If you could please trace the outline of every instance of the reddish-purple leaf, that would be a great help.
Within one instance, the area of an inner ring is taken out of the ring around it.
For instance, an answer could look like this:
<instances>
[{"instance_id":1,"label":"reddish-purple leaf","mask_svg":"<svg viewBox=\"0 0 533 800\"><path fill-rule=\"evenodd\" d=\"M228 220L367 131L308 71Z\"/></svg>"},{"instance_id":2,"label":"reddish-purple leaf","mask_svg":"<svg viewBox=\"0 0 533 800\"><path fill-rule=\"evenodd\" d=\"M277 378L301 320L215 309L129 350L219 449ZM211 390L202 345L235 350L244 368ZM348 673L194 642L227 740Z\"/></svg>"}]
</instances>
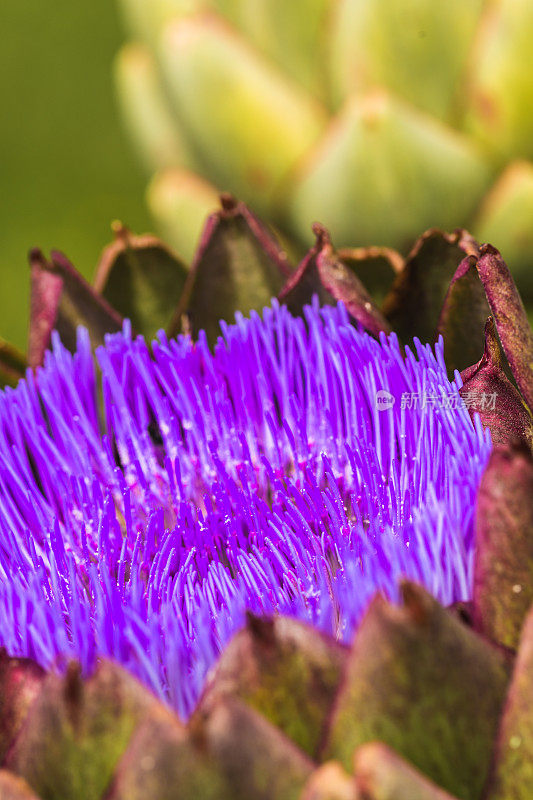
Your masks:
<instances>
[{"instance_id":1,"label":"reddish-purple leaf","mask_svg":"<svg viewBox=\"0 0 533 800\"><path fill-rule=\"evenodd\" d=\"M292 314L300 314L304 306L311 303L315 295L321 304L334 304L340 301L344 304L350 316L372 334L377 335L381 332L390 333L390 327L361 282L353 272L348 268L334 251L328 231L320 225L314 225L313 229L316 236L316 242L313 248L308 252L295 273L289 280L280 294L280 301L287 305Z\"/></svg>"},{"instance_id":2,"label":"reddish-purple leaf","mask_svg":"<svg viewBox=\"0 0 533 800\"><path fill-rule=\"evenodd\" d=\"M530 451L522 445L494 449L480 484L478 495L476 515L476 544L474 574L473 618L475 627L489 638L509 648L516 648L525 616L533 600L533 459Z\"/></svg>"},{"instance_id":3,"label":"reddish-purple leaf","mask_svg":"<svg viewBox=\"0 0 533 800\"><path fill-rule=\"evenodd\" d=\"M52 265L45 259L43 252L36 248L30 251L29 258L31 273L30 319L28 347L28 360L30 367L34 368L41 365L44 360L44 355L49 346L51 334L57 324L59 306L63 289L63 282L60 275L56 274Z\"/></svg>"},{"instance_id":4,"label":"reddish-purple leaf","mask_svg":"<svg viewBox=\"0 0 533 800\"><path fill-rule=\"evenodd\" d=\"M460 393L472 417L478 412L484 429L489 427L494 445L511 443L519 440L533 447L533 420L519 393L506 377L502 360L500 347L493 318L489 316L485 328L485 349L481 360L476 364L462 373L463 383Z\"/></svg>"},{"instance_id":5,"label":"reddish-purple leaf","mask_svg":"<svg viewBox=\"0 0 533 800\"><path fill-rule=\"evenodd\" d=\"M485 244L481 248L477 268L482 283L493 315L500 340L511 370L520 391L529 408L533 410L533 333L530 327L525 309L511 274L500 254L493 246Z\"/></svg>"},{"instance_id":6,"label":"reddish-purple leaf","mask_svg":"<svg viewBox=\"0 0 533 800\"><path fill-rule=\"evenodd\" d=\"M79 325L84 325L88 329L94 346L103 343L105 334L119 331L122 326L122 317L86 281L62 253L53 250L50 262L46 260L41 251L35 249L30 252L31 278L31 305L28 361L31 367L35 368L43 363L45 353L50 344L52 330L57 329L65 346L71 350L76 348L76 333Z\"/></svg>"}]
</instances>

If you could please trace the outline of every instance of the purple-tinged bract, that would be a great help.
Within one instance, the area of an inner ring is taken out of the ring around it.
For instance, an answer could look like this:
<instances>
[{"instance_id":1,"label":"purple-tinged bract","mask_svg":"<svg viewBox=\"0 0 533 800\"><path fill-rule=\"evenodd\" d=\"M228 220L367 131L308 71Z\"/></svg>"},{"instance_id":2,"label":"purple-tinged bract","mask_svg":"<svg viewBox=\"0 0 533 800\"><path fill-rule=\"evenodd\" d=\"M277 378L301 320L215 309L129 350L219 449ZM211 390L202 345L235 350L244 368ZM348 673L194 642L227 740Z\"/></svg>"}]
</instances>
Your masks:
<instances>
[{"instance_id":1,"label":"purple-tinged bract","mask_svg":"<svg viewBox=\"0 0 533 800\"><path fill-rule=\"evenodd\" d=\"M395 336L377 341L352 327L342 308L307 308L304 321L275 304L264 312L226 327L212 354L205 341L159 339L150 350L142 339L132 340L129 330L108 337L94 364L86 331L80 328L76 355L69 355L57 338L43 368L0 396L0 643L13 655L26 655L47 667L76 657L89 672L98 656L111 656L129 669L186 717L190 712L221 647L243 623L245 611L290 613L348 641L371 595L379 588L394 599L399 575L421 582L444 604L470 597L472 582L472 524L475 493L491 447L489 436L473 425L459 395L459 382L448 382L439 341L435 351L418 343L403 357ZM102 402L105 422L98 420Z\"/></svg>"}]
</instances>

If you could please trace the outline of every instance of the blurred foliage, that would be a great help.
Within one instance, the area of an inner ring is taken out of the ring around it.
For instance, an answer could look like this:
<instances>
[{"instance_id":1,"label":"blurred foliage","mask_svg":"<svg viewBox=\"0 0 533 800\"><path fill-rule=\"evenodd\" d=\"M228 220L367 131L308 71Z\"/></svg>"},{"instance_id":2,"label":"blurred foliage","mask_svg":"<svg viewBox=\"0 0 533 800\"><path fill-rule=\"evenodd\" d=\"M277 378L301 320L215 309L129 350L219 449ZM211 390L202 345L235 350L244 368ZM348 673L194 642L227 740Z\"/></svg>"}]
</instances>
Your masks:
<instances>
[{"instance_id":1,"label":"blurred foliage","mask_svg":"<svg viewBox=\"0 0 533 800\"><path fill-rule=\"evenodd\" d=\"M92 0L84 3L62 0L45 3L40 0L2 0L0 12L2 43L0 50L0 94L3 114L0 131L0 335L23 347L26 339L28 283L27 251L36 244L46 250L53 247L63 249L86 276L91 276L102 247L110 239L110 222L117 217L138 231L150 227L143 205L143 177L122 132L110 78L111 66L121 35L114 5L110 0Z\"/></svg>"}]
</instances>

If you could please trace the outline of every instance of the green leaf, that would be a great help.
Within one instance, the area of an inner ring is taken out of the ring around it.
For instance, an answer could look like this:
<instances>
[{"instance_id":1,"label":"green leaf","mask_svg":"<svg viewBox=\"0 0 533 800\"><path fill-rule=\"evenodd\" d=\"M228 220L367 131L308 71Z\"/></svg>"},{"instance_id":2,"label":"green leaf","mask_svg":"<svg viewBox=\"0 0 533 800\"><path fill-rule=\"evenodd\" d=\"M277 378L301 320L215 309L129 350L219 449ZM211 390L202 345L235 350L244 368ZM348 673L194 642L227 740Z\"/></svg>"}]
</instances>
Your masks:
<instances>
[{"instance_id":1,"label":"green leaf","mask_svg":"<svg viewBox=\"0 0 533 800\"><path fill-rule=\"evenodd\" d=\"M247 626L234 637L224 651L206 687L204 699L209 702L222 696L238 697L261 713L311 757L316 757L324 723L339 685L347 657L347 649L333 639L298 621L287 617L259 618L249 615Z\"/></svg>"},{"instance_id":2,"label":"green leaf","mask_svg":"<svg viewBox=\"0 0 533 800\"><path fill-rule=\"evenodd\" d=\"M351 769L354 750L363 744L378 740L388 745L436 783L463 800L478 800L489 768L492 746L508 680L508 668L502 652L485 642L419 587L407 582L402 585L403 607L390 604L379 595L373 600L355 636L344 679L332 712L323 757L339 759L346 769Z\"/></svg>"},{"instance_id":3,"label":"green leaf","mask_svg":"<svg viewBox=\"0 0 533 800\"><path fill-rule=\"evenodd\" d=\"M173 316L184 287L188 271L186 265L156 237L148 234L141 236L132 235L128 229L118 223L114 226L115 242L106 248L97 269L94 284L96 292L102 295L108 303L124 317L130 319L135 331L150 340L155 336L158 330L167 328Z\"/></svg>"},{"instance_id":4,"label":"green leaf","mask_svg":"<svg viewBox=\"0 0 533 800\"><path fill-rule=\"evenodd\" d=\"M291 269L285 253L272 235L246 207L229 196L222 196L222 210L210 216L208 220L176 314L170 328L170 334L174 335L181 329L183 318L187 315L191 331L195 337L201 329L205 330L210 344L214 343L220 334L219 321L233 322L235 313L239 311L246 315L253 309L260 311L278 294Z\"/></svg>"},{"instance_id":5,"label":"green leaf","mask_svg":"<svg viewBox=\"0 0 533 800\"><path fill-rule=\"evenodd\" d=\"M458 370L462 371L479 360L483 352L484 343L483 333L486 320L490 312L484 289L477 272L477 261L475 256L467 256L459 265L452 279L442 307L436 333L443 335L445 361L450 371Z\"/></svg>"},{"instance_id":6,"label":"green leaf","mask_svg":"<svg viewBox=\"0 0 533 800\"><path fill-rule=\"evenodd\" d=\"M317 140L326 124L326 117L322 107L309 96L303 88L292 82L265 57L251 48L235 29L213 14L205 14L174 21L168 25L162 36L158 55L166 85L181 123L213 180L222 190L232 192L247 201L254 201L254 208L259 211L269 208L282 181L295 164Z\"/></svg>"},{"instance_id":7,"label":"green leaf","mask_svg":"<svg viewBox=\"0 0 533 800\"><path fill-rule=\"evenodd\" d=\"M383 245L406 251L421 231L433 226L452 231L472 216L494 176L484 154L467 138L384 93L375 93L363 98L352 96L319 143L301 164L288 186L288 218L301 240L307 242L310 225L318 220L329 229L337 247Z\"/></svg>"},{"instance_id":8,"label":"green leaf","mask_svg":"<svg viewBox=\"0 0 533 800\"><path fill-rule=\"evenodd\" d=\"M464 229L451 234L430 228L415 244L383 305L383 310L392 327L406 344L416 335L424 342L430 342L434 340L441 310L451 281L459 265L465 256L478 254L478 245ZM482 338L478 357L482 351Z\"/></svg>"},{"instance_id":9,"label":"green leaf","mask_svg":"<svg viewBox=\"0 0 533 800\"><path fill-rule=\"evenodd\" d=\"M359 796L365 800L455 800L452 796L429 780L385 745L378 742L364 745L356 752L354 762L355 782L358 792L354 800Z\"/></svg>"},{"instance_id":10,"label":"green leaf","mask_svg":"<svg viewBox=\"0 0 533 800\"><path fill-rule=\"evenodd\" d=\"M488 800L528 800L533 796L533 717L531 701L533 694L533 610L530 610L524 626L514 672L507 699L496 744L494 762L490 782L484 797Z\"/></svg>"},{"instance_id":11,"label":"green leaf","mask_svg":"<svg viewBox=\"0 0 533 800\"><path fill-rule=\"evenodd\" d=\"M250 800L257 797L266 800L300 800L301 791L313 770L314 764L294 743L259 713L236 698L224 697L208 702L200 702L189 724L191 735L224 776L228 785L234 790L230 800Z\"/></svg>"}]
</instances>

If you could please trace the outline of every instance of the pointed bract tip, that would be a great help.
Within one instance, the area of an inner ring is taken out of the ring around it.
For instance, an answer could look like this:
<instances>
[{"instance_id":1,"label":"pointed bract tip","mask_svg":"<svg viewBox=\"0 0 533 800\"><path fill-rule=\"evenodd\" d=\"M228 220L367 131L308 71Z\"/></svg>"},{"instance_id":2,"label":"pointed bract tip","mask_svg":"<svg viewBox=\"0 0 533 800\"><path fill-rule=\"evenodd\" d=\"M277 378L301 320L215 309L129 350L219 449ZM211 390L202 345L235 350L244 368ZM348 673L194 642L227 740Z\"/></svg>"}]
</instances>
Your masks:
<instances>
[{"instance_id":1,"label":"pointed bract tip","mask_svg":"<svg viewBox=\"0 0 533 800\"><path fill-rule=\"evenodd\" d=\"M50 257L53 265L63 270L70 271L75 269L71 261L62 251L53 249L50 254Z\"/></svg>"},{"instance_id":2,"label":"pointed bract tip","mask_svg":"<svg viewBox=\"0 0 533 800\"><path fill-rule=\"evenodd\" d=\"M239 201L231 194L226 192L220 193L220 201L222 210L227 213L234 213L237 209L239 205Z\"/></svg>"},{"instance_id":3,"label":"pointed bract tip","mask_svg":"<svg viewBox=\"0 0 533 800\"><path fill-rule=\"evenodd\" d=\"M408 613L413 622L419 625L423 625L428 621L433 603L432 599L419 585L407 580L400 581L400 593L404 608Z\"/></svg>"},{"instance_id":4,"label":"pointed bract tip","mask_svg":"<svg viewBox=\"0 0 533 800\"><path fill-rule=\"evenodd\" d=\"M312 231L316 238L316 248L320 250L332 246L332 242L330 233L328 229L320 223L315 222L312 226Z\"/></svg>"},{"instance_id":5,"label":"pointed bract tip","mask_svg":"<svg viewBox=\"0 0 533 800\"><path fill-rule=\"evenodd\" d=\"M131 230L120 220L114 220L111 225L111 229L116 242L126 242L130 239L131 235Z\"/></svg>"},{"instance_id":6,"label":"pointed bract tip","mask_svg":"<svg viewBox=\"0 0 533 800\"><path fill-rule=\"evenodd\" d=\"M275 641L274 621L272 617L259 616L249 611L246 614L246 626L255 639L259 640L266 644L270 644Z\"/></svg>"},{"instance_id":7,"label":"pointed bract tip","mask_svg":"<svg viewBox=\"0 0 533 800\"><path fill-rule=\"evenodd\" d=\"M492 255L497 257L501 257L500 251L490 243L482 243L479 248L480 257L484 255Z\"/></svg>"},{"instance_id":8,"label":"pointed bract tip","mask_svg":"<svg viewBox=\"0 0 533 800\"><path fill-rule=\"evenodd\" d=\"M72 660L68 662L65 678L65 683L64 687L65 699L68 704L77 705L81 698L83 691L83 682L81 665L78 661Z\"/></svg>"},{"instance_id":9,"label":"pointed bract tip","mask_svg":"<svg viewBox=\"0 0 533 800\"><path fill-rule=\"evenodd\" d=\"M47 261L42 250L38 247L34 247L29 250L28 255L28 260L30 267L38 267L42 268L46 265Z\"/></svg>"}]
</instances>

